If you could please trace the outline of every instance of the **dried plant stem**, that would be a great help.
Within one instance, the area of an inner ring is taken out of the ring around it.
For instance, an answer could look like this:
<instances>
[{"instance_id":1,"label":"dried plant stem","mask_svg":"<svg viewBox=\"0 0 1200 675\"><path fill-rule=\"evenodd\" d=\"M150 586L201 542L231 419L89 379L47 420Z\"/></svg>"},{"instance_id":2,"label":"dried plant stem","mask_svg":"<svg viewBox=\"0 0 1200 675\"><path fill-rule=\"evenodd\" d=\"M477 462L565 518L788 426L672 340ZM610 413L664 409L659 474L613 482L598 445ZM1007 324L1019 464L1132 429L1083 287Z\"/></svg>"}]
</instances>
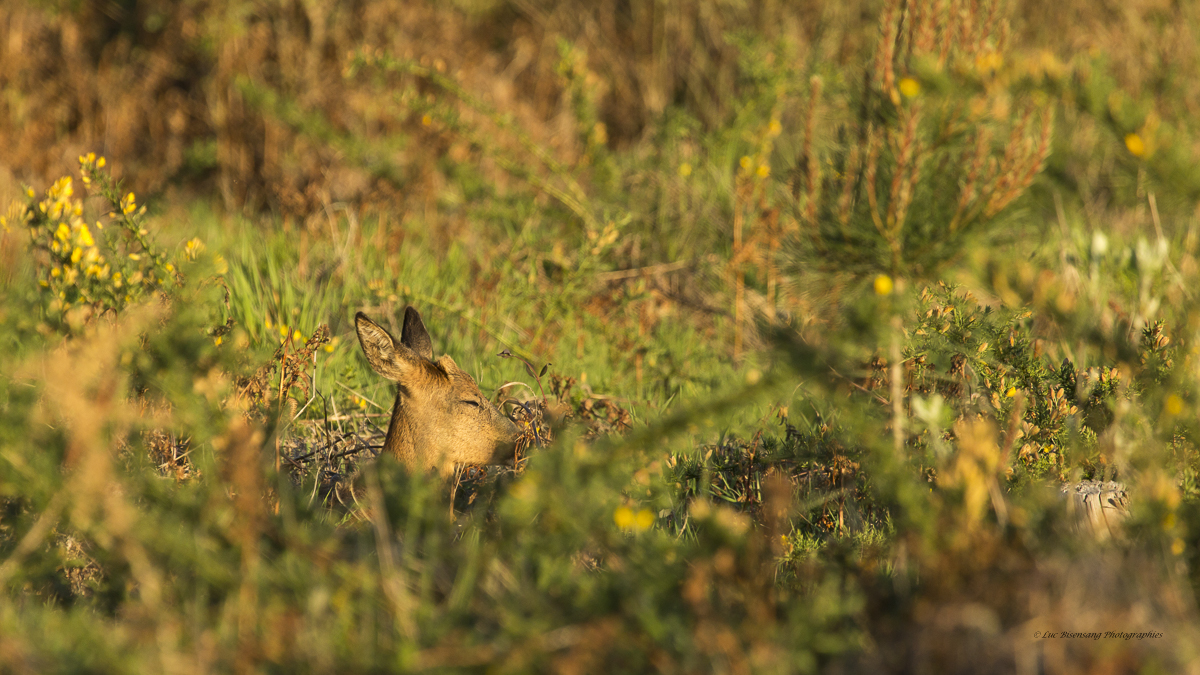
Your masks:
<instances>
[{"instance_id":1,"label":"dried plant stem","mask_svg":"<svg viewBox=\"0 0 1200 675\"><path fill-rule=\"evenodd\" d=\"M938 55L938 66L939 70L943 69L948 61L951 45L955 43L957 22L955 20L958 15L956 0L941 0L940 7L940 15L939 37L940 49Z\"/></svg>"},{"instance_id":2,"label":"dried plant stem","mask_svg":"<svg viewBox=\"0 0 1200 675\"><path fill-rule=\"evenodd\" d=\"M900 234L906 217L907 209L911 199L915 177L914 171L918 158L918 143L916 139L916 133L920 116L918 108L914 106L906 111L904 130L897 149L897 164L894 170L890 189L887 218L887 236L894 252L899 248Z\"/></svg>"},{"instance_id":3,"label":"dried plant stem","mask_svg":"<svg viewBox=\"0 0 1200 675\"><path fill-rule=\"evenodd\" d=\"M895 87L894 63L896 43L899 37L900 23L900 10L901 0L888 0L881 16L881 27L882 33L876 57L874 72L878 78L876 82L882 91L894 102L898 102L898 93Z\"/></svg>"},{"instance_id":4,"label":"dried plant stem","mask_svg":"<svg viewBox=\"0 0 1200 675\"><path fill-rule=\"evenodd\" d=\"M1022 116L1021 122L1014 126L1010 147L1001 165L1001 172L984 211L985 215L989 217L993 216L1018 197L1031 184L1034 177L1041 168L1048 153L1053 123L1052 111L1047 108L1042 111L1041 133L1036 147L1028 134L1032 121L1032 108ZM1023 154L1018 154L1017 147L1022 150Z\"/></svg>"},{"instance_id":5,"label":"dried plant stem","mask_svg":"<svg viewBox=\"0 0 1200 675\"><path fill-rule=\"evenodd\" d=\"M935 43L935 37L937 30L938 19L944 12L944 3L926 2L928 3L916 3L913 20L916 25L914 50L916 54L921 55L933 52Z\"/></svg>"},{"instance_id":6,"label":"dried plant stem","mask_svg":"<svg viewBox=\"0 0 1200 675\"><path fill-rule=\"evenodd\" d=\"M952 233L958 230L964 222L964 218L974 204L977 192L977 186L980 174L987 159L990 148L990 133L985 127L981 127L976 134L976 141L972 156L970 167L961 189L956 211L949 225L949 229Z\"/></svg>"}]
</instances>

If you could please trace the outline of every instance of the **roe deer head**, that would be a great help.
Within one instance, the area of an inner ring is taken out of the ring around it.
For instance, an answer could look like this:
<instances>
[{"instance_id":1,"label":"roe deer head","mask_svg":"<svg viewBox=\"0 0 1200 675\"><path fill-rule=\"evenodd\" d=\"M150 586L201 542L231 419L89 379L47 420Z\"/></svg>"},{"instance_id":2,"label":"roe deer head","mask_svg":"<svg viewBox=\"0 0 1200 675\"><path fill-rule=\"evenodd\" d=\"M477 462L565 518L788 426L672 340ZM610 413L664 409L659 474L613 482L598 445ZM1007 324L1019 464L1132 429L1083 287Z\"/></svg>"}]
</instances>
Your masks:
<instances>
[{"instance_id":1,"label":"roe deer head","mask_svg":"<svg viewBox=\"0 0 1200 675\"><path fill-rule=\"evenodd\" d=\"M397 342L389 332L359 311L356 316L356 329L360 343L370 365L379 374L397 383L397 393L383 451L392 454L412 469L436 469L444 475L451 472L455 464L499 464L511 459L518 432L514 424L485 397L472 377L458 367L449 355L434 360L431 339L417 311L410 306L406 308L401 339Z\"/></svg>"}]
</instances>

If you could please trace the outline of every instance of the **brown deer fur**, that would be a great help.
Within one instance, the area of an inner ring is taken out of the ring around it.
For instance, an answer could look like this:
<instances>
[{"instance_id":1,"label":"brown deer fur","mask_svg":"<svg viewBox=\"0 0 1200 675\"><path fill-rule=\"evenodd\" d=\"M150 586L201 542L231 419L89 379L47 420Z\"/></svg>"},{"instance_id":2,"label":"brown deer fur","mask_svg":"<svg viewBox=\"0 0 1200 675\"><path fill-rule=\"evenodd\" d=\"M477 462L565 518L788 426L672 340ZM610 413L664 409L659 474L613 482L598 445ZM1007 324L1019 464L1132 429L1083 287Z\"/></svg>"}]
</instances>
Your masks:
<instances>
[{"instance_id":1,"label":"brown deer fur","mask_svg":"<svg viewBox=\"0 0 1200 675\"><path fill-rule=\"evenodd\" d=\"M449 474L456 464L499 464L512 459L517 432L515 425L483 395L475 381L447 355L434 361L431 340L418 312L410 306L406 308L401 340L397 341L388 331L360 312L356 314L356 328L360 343L370 365L376 372L397 384L397 394L383 451L392 454L412 469L437 470L443 474Z\"/></svg>"}]
</instances>

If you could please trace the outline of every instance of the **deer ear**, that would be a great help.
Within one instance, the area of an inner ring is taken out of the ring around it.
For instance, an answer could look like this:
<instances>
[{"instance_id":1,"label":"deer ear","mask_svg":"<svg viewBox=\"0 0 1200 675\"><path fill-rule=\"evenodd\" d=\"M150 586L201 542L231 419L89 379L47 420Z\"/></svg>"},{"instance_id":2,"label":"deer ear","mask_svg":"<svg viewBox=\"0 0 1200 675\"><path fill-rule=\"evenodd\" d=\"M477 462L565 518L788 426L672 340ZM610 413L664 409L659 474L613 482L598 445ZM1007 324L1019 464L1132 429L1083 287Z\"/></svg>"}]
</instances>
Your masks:
<instances>
[{"instance_id":1,"label":"deer ear","mask_svg":"<svg viewBox=\"0 0 1200 675\"><path fill-rule=\"evenodd\" d=\"M399 382L418 362L417 356L406 346L397 342L387 330L370 319L362 312L357 312L356 317L356 329L360 344L372 369L386 378Z\"/></svg>"},{"instance_id":2,"label":"deer ear","mask_svg":"<svg viewBox=\"0 0 1200 675\"><path fill-rule=\"evenodd\" d=\"M456 373L466 373L459 368L454 360L448 355L444 355L435 362L446 374L452 376Z\"/></svg>"},{"instance_id":3,"label":"deer ear","mask_svg":"<svg viewBox=\"0 0 1200 675\"><path fill-rule=\"evenodd\" d=\"M418 312L414 307L408 306L405 311L405 315L401 343L419 356L431 361L433 360L433 353L431 339Z\"/></svg>"}]
</instances>

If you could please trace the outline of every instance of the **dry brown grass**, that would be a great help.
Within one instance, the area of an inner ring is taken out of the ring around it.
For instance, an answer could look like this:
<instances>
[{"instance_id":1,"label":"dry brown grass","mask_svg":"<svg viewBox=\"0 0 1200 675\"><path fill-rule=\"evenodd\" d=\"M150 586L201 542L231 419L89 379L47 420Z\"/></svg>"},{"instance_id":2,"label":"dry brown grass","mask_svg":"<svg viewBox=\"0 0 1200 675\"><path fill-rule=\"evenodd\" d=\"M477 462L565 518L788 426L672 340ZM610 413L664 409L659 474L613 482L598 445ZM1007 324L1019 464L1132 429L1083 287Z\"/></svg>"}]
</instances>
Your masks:
<instances>
[{"instance_id":1,"label":"dry brown grass","mask_svg":"<svg viewBox=\"0 0 1200 675\"><path fill-rule=\"evenodd\" d=\"M737 11L710 0L695 0L665 6L651 2L582 4L569 2L501 3L476 11L438 3L387 3L242 6L238 3L85 3L72 12L19 3L0 8L0 49L5 65L0 84L8 94L0 104L0 191L8 193L16 180L44 182L63 173L78 155L94 149L114 160L141 191L156 192L171 183L217 187L229 208L269 205L286 213L308 214L331 202L378 203L395 199L426 207L444 181L435 162L445 154L464 160L480 152L461 138L424 125L412 101L396 100L403 85L429 95L428 83L392 78L383 82L343 77L348 53L389 53L446 73L570 165L583 150L560 76L558 38L568 39L584 56L586 84L596 99L608 144L616 146L639 142L653 119L669 106L683 105L710 127L725 122L737 93L738 54L729 38L744 30L788 44L800 68L819 59L851 71L874 38L874 3L753 3ZM1043 3L1017 2L1012 38L1023 47L1048 48L1066 60L1080 53L1103 53L1128 91L1155 97L1166 119L1195 117L1200 110L1200 49L1193 33L1198 18L1191 4L1160 1ZM267 88L342 139L408 138L404 146L387 146L366 165L354 152L297 127L297 121L248 97L247 83ZM505 173L492 167L489 178L503 184ZM380 166L390 169L391 179L381 179ZM458 112L479 119L466 105Z\"/></svg>"}]
</instances>

